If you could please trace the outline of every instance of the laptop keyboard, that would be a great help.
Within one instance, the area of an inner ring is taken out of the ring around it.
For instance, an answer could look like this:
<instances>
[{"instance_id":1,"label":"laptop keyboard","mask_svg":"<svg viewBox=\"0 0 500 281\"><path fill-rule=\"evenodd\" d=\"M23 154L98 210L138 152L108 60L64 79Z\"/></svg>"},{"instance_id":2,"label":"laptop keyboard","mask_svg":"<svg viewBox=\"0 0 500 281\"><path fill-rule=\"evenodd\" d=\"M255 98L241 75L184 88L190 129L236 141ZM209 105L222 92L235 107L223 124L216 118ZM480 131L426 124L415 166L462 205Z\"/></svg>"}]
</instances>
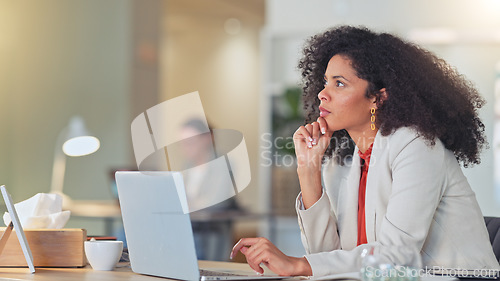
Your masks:
<instances>
[{"instance_id":1,"label":"laptop keyboard","mask_svg":"<svg viewBox=\"0 0 500 281\"><path fill-rule=\"evenodd\" d=\"M243 275L235 274L231 273L216 271L207 270L203 269L199 269L200 273L200 276L245 276Z\"/></svg>"}]
</instances>

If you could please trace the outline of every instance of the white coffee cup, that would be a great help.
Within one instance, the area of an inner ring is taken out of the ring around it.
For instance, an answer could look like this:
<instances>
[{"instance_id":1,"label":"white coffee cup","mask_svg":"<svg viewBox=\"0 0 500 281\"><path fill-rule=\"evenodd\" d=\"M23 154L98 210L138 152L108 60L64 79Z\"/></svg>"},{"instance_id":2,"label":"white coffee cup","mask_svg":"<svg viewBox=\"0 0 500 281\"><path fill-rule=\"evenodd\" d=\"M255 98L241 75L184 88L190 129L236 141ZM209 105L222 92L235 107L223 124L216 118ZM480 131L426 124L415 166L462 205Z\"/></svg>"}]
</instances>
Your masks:
<instances>
[{"instance_id":1,"label":"white coffee cup","mask_svg":"<svg viewBox=\"0 0 500 281\"><path fill-rule=\"evenodd\" d=\"M119 260L121 256L123 248L123 241L85 241L84 246L87 259L94 270L112 270Z\"/></svg>"}]
</instances>

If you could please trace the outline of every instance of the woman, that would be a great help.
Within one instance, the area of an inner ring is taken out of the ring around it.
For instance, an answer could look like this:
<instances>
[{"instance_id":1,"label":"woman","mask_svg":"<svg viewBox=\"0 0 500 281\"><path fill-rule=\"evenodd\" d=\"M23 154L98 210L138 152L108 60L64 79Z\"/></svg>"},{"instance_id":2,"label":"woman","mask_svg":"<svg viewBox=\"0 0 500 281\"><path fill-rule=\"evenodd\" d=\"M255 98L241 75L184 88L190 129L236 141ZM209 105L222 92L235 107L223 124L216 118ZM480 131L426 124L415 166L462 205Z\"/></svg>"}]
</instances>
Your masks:
<instances>
[{"instance_id":1,"label":"woman","mask_svg":"<svg viewBox=\"0 0 500 281\"><path fill-rule=\"evenodd\" d=\"M476 113L484 102L472 85L446 63L429 52L389 34L373 32L365 28L342 26L312 37L304 51L304 56L299 65L304 79L304 98L308 124L297 129L293 136L298 164L297 170L301 187L296 206L306 256L301 258L286 256L265 238L243 238L234 246L231 257L239 251L245 255L248 263L257 272L262 273L261 263L280 275L307 275L318 276L359 270L362 250L374 247L405 246L419 248L424 266L440 266L448 268L476 269L481 268L498 269L499 265L492 251L484 221L475 196L461 170L459 162L466 166L480 163L480 151L486 144L483 124Z\"/></svg>"}]
</instances>

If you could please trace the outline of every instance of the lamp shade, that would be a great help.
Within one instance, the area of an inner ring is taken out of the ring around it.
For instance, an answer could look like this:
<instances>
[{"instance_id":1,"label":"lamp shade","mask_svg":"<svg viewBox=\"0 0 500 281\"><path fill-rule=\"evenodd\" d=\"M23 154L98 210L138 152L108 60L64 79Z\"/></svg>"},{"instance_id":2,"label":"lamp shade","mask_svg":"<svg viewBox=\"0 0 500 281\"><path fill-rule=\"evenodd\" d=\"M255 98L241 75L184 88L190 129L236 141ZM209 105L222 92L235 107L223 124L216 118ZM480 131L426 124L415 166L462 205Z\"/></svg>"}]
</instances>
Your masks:
<instances>
[{"instance_id":1,"label":"lamp shade","mask_svg":"<svg viewBox=\"0 0 500 281\"><path fill-rule=\"evenodd\" d=\"M100 146L99 140L89 134L85 127L83 119L81 117L75 116L70 121L68 126L61 131L57 139L55 152L54 153L54 159L51 186L51 193L56 193L63 196L63 209L72 204L71 203L71 199L63 193L64 176L66 164L66 155L71 156L82 156L90 154L98 150Z\"/></svg>"},{"instance_id":2,"label":"lamp shade","mask_svg":"<svg viewBox=\"0 0 500 281\"><path fill-rule=\"evenodd\" d=\"M64 153L69 156L82 156L87 155L93 153L99 149L100 145L99 140L95 137L91 136L86 129L83 119L80 117L74 117L70 120L66 137L62 147Z\"/></svg>"},{"instance_id":3,"label":"lamp shade","mask_svg":"<svg viewBox=\"0 0 500 281\"><path fill-rule=\"evenodd\" d=\"M81 136L77 137L67 140L63 145L63 150L66 155L71 156L82 156L87 155L93 153L98 150L100 146L100 142L96 137L90 136Z\"/></svg>"}]
</instances>

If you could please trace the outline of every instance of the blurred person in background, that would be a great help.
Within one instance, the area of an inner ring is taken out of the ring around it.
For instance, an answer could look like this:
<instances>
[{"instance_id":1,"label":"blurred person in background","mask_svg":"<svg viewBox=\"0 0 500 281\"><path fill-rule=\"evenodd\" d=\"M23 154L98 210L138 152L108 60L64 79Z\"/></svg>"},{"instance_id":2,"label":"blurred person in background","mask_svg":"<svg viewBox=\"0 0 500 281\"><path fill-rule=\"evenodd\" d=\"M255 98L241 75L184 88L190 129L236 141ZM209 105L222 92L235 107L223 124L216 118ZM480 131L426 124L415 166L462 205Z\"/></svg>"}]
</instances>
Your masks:
<instances>
[{"instance_id":1,"label":"blurred person in background","mask_svg":"<svg viewBox=\"0 0 500 281\"><path fill-rule=\"evenodd\" d=\"M192 225L198 259L221 261L227 260L227 254L230 250L232 241L232 219L226 219L225 212L239 210L237 202L233 196L234 192L233 186L223 182L219 171L213 166L206 164L217 158L214 146L211 127L205 122L199 119L190 119L183 124L181 131L181 157L186 170L183 172L188 204L191 213ZM230 198L220 202L224 198ZM195 168L193 171L188 169Z\"/></svg>"}]
</instances>

